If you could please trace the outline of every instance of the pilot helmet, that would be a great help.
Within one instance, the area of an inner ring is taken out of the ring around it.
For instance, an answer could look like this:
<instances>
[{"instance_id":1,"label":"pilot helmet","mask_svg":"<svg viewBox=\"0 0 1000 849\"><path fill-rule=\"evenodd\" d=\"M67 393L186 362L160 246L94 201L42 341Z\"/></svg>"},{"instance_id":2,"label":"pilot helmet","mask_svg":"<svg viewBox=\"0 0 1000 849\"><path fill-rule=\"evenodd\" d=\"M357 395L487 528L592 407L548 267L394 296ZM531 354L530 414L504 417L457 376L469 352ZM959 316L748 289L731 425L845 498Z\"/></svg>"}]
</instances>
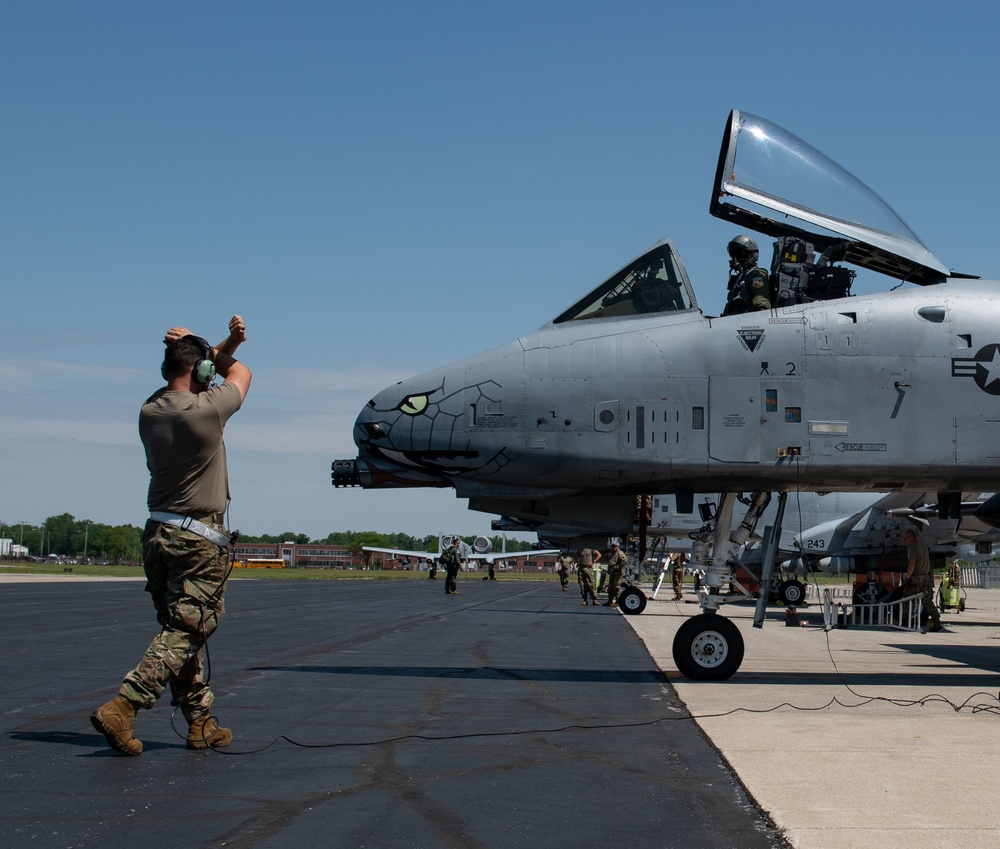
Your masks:
<instances>
[{"instance_id":1,"label":"pilot helmet","mask_svg":"<svg viewBox=\"0 0 1000 849\"><path fill-rule=\"evenodd\" d=\"M730 257L744 268L749 268L754 266L758 263L759 252L757 244L754 239L746 235L740 234L733 238L728 245L728 252Z\"/></svg>"}]
</instances>

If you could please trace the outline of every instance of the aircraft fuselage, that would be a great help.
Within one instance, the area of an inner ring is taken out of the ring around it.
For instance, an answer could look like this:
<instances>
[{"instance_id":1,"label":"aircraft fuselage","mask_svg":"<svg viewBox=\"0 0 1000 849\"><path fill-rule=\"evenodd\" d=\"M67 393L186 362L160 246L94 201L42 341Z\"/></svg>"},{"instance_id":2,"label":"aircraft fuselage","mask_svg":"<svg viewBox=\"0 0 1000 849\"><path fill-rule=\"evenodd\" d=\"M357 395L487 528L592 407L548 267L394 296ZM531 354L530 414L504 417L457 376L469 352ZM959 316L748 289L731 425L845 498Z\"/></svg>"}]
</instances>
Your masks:
<instances>
[{"instance_id":1,"label":"aircraft fuselage","mask_svg":"<svg viewBox=\"0 0 1000 849\"><path fill-rule=\"evenodd\" d=\"M745 490L888 490L901 488L937 491L995 487L1000 454L1000 292L997 283L951 280L946 284L793 306L721 318L705 318L699 310L552 323L519 340L397 384L378 394L361 413L353 431L359 448L358 471L362 486L454 486L459 497L523 498L608 493Z\"/></svg>"}]
</instances>

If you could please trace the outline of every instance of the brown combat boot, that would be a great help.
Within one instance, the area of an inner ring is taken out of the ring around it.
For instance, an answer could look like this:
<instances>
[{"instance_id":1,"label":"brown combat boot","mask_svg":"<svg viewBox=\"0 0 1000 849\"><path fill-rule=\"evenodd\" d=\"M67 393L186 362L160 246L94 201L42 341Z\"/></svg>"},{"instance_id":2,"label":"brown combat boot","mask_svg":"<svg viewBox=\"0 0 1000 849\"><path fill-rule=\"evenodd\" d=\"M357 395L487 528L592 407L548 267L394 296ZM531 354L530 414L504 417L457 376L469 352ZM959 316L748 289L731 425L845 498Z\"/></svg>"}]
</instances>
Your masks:
<instances>
[{"instance_id":1,"label":"brown combat boot","mask_svg":"<svg viewBox=\"0 0 1000 849\"><path fill-rule=\"evenodd\" d=\"M134 721L137 709L136 705L123 696L119 695L96 710L91 717L92 726L102 734L111 748L125 755L136 756L142 753L143 744L133 736Z\"/></svg>"},{"instance_id":2,"label":"brown combat boot","mask_svg":"<svg viewBox=\"0 0 1000 849\"><path fill-rule=\"evenodd\" d=\"M230 730L220 726L215 718L207 714L192 720L187 737L187 745L188 749L201 750L212 748L222 748L228 746L233 741L233 736Z\"/></svg>"}]
</instances>

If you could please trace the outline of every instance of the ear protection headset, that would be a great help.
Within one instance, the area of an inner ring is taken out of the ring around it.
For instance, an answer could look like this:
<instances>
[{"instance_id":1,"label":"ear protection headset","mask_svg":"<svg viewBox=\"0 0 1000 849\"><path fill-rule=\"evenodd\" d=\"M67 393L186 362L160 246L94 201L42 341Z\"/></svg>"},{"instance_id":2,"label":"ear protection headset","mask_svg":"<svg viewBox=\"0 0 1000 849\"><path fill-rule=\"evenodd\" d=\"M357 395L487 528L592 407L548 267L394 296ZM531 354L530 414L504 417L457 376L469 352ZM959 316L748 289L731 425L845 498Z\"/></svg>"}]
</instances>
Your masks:
<instances>
[{"instance_id":1,"label":"ear protection headset","mask_svg":"<svg viewBox=\"0 0 1000 849\"><path fill-rule=\"evenodd\" d=\"M216 375L216 367L211 358L211 346L204 338L186 334L180 341L186 341L190 342L199 348L202 358L197 361L192 370L192 375L197 382L205 385L209 384ZM161 364L161 373L164 379L168 379L166 373L166 363Z\"/></svg>"}]
</instances>

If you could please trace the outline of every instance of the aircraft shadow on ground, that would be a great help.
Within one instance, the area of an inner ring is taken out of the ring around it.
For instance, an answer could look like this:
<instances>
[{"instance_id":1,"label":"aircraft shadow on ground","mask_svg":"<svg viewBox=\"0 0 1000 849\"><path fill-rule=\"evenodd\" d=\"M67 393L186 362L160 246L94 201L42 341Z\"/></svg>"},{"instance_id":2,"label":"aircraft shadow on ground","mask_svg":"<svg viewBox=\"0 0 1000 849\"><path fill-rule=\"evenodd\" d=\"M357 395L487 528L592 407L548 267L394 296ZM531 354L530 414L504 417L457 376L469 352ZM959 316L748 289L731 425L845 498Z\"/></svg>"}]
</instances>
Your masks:
<instances>
[{"instance_id":1,"label":"aircraft shadow on ground","mask_svg":"<svg viewBox=\"0 0 1000 849\"><path fill-rule=\"evenodd\" d=\"M878 691L875 695L884 695L882 688L889 686L912 686L946 688L958 687L979 689L991 694L997 693L1000 688L1000 659L993 648L982 646L966 646L951 644L936 644L930 642L920 645L887 643L875 649L857 648L837 649L832 662L828 660L829 671L817 671L814 665L809 671L777 672L752 670L752 660L745 661L741 671L725 683L738 684L826 685L840 683L852 687L870 687ZM900 653L899 672L862 672L849 670L854 655L861 656L869 652L896 651ZM928 635L928 640L934 639L934 635Z\"/></svg>"},{"instance_id":2,"label":"aircraft shadow on ground","mask_svg":"<svg viewBox=\"0 0 1000 849\"><path fill-rule=\"evenodd\" d=\"M785 686L812 686L843 685L855 690L864 688L865 692L859 692L858 696L888 698L886 687L919 687L939 689L967 688L980 690L994 697L998 690L998 676L994 673L957 674L952 672L902 671L895 673L874 672L870 673L846 672L756 672L752 670L752 661L745 661L742 669L736 675L722 683L733 685L750 685L773 684ZM698 686L714 686L709 682L703 682Z\"/></svg>"},{"instance_id":3,"label":"aircraft shadow on ground","mask_svg":"<svg viewBox=\"0 0 1000 849\"><path fill-rule=\"evenodd\" d=\"M314 673L336 675L358 675L423 678L444 678L482 680L498 680L636 684L663 683L667 681L666 675L658 670L653 670L541 669L506 668L490 667L429 667L395 666L316 666L291 665L254 667L250 671L268 671L298 673Z\"/></svg>"}]
</instances>

